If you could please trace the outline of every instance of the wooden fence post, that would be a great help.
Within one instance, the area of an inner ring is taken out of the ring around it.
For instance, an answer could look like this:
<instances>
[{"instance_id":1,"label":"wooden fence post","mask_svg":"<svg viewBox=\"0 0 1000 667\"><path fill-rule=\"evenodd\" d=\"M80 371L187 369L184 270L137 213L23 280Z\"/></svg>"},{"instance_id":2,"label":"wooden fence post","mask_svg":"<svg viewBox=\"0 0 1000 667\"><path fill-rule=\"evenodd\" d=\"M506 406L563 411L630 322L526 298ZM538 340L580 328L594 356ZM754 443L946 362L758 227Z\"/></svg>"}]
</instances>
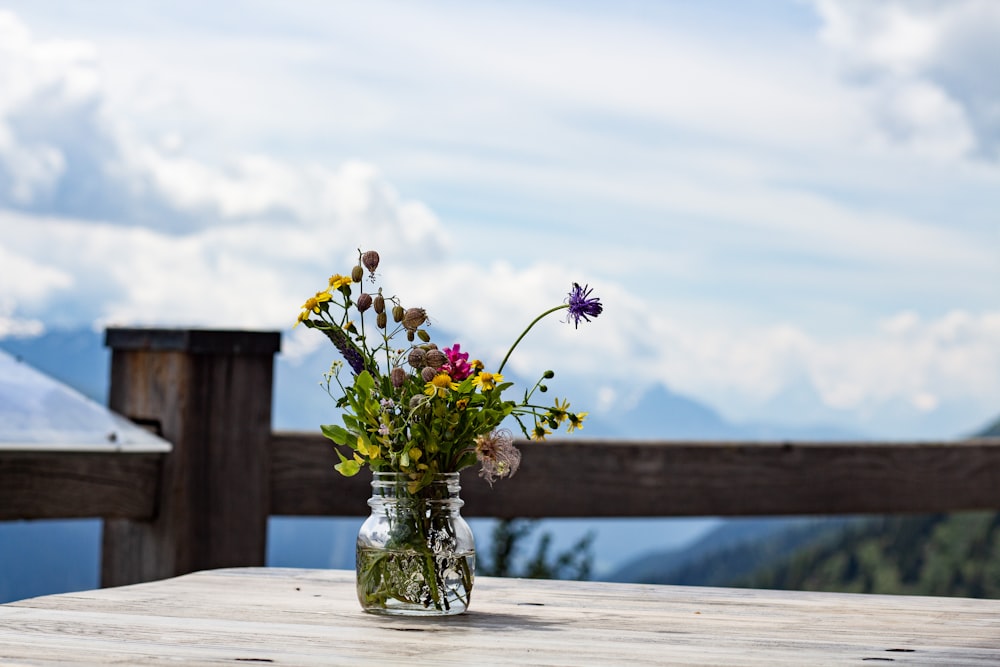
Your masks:
<instances>
[{"instance_id":1,"label":"wooden fence post","mask_svg":"<svg viewBox=\"0 0 1000 667\"><path fill-rule=\"evenodd\" d=\"M165 457L156 494L156 512L152 521L113 519L104 521L101 586L116 586L170 577L202 569L264 565L270 484L269 455L273 369L273 357L281 345L279 332L141 329L108 329L105 342L112 350L109 407L126 416L157 427L161 435L173 444L173 451Z\"/></svg>"}]
</instances>

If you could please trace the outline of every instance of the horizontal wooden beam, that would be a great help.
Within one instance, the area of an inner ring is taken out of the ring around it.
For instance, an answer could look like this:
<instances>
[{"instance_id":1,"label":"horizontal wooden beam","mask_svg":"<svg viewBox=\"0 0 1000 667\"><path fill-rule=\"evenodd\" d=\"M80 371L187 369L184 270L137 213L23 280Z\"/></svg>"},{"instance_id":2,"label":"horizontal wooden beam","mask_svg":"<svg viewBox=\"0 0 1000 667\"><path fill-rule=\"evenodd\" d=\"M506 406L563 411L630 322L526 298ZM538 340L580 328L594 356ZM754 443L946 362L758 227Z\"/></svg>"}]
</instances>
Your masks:
<instances>
[{"instance_id":1,"label":"horizontal wooden beam","mask_svg":"<svg viewBox=\"0 0 1000 667\"><path fill-rule=\"evenodd\" d=\"M732 516L924 513L1000 508L1000 439L936 442L757 443L753 442L627 441L567 439L540 443L519 443L523 456L521 468L514 478L497 482L492 489L471 468L463 473L462 492L466 516L519 517ZM282 515L356 516L367 514L370 476L363 473L347 480L332 470L336 460L331 443L319 434L279 433L272 436L271 514Z\"/></svg>"},{"instance_id":2,"label":"horizontal wooden beam","mask_svg":"<svg viewBox=\"0 0 1000 667\"><path fill-rule=\"evenodd\" d=\"M270 515L326 516L359 516L368 514L367 499L370 495L370 475L360 474L346 479L332 468L338 461L331 441L319 434L294 432L272 432L270 447L271 457Z\"/></svg>"},{"instance_id":3,"label":"horizontal wooden beam","mask_svg":"<svg viewBox=\"0 0 1000 667\"><path fill-rule=\"evenodd\" d=\"M154 516L156 491L164 455L127 453L7 452L0 451L0 520L43 519L96 517L147 520Z\"/></svg>"},{"instance_id":4,"label":"horizontal wooden beam","mask_svg":"<svg viewBox=\"0 0 1000 667\"><path fill-rule=\"evenodd\" d=\"M466 516L526 517L711 516L941 512L980 509L1000 509L1000 438L954 442L822 443L628 442L577 439L544 443L520 443L524 458L518 475L491 488L478 478L474 468L462 473ZM150 520L155 514L155 496L163 454L1 452L0 457L0 520L94 517ZM332 469L336 461L330 441L311 433L275 433L271 439L271 515L359 516L368 513L369 475L343 478Z\"/></svg>"},{"instance_id":5,"label":"horizontal wooden beam","mask_svg":"<svg viewBox=\"0 0 1000 667\"><path fill-rule=\"evenodd\" d=\"M144 350L177 351L194 354L235 355L272 355L280 350L280 332L232 330L121 328L108 328L105 334L105 344L113 350Z\"/></svg>"}]
</instances>

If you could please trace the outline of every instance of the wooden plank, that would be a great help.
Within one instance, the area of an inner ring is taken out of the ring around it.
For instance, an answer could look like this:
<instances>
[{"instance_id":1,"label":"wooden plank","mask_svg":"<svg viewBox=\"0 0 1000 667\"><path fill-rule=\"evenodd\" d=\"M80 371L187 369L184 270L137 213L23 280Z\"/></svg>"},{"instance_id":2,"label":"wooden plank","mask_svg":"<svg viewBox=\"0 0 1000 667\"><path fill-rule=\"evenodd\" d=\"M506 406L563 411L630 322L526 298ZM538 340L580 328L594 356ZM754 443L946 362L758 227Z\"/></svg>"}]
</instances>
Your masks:
<instances>
[{"instance_id":1,"label":"wooden plank","mask_svg":"<svg viewBox=\"0 0 1000 667\"><path fill-rule=\"evenodd\" d=\"M119 413L160 425L163 435L173 443L173 450L165 459L156 516L150 521L109 520L104 523L102 570L102 585L118 585L163 578L199 569L264 563L269 502L269 445L273 353L277 348L277 335L254 332L170 331L108 330L108 343L122 346L113 350L109 405Z\"/></svg>"},{"instance_id":2,"label":"wooden plank","mask_svg":"<svg viewBox=\"0 0 1000 667\"><path fill-rule=\"evenodd\" d=\"M0 663L37 665L117 663L143 665L193 664L396 665L410 664L461 665L858 665L870 662L930 665L1000 665L1000 601L936 598L479 578L469 613L445 619L388 618L361 613L354 595L354 572L260 568L203 572L160 582L32 599L0 606Z\"/></svg>"},{"instance_id":3,"label":"wooden plank","mask_svg":"<svg viewBox=\"0 0 1000 667\"><path fill-rule=\"evenodd\" d=\"M0 520L102 517L147 520L153 516L163 454L42 452L0 452Z\"/></svg>"},{"instance_id":4,"label":"wooden plank","mask_svg":"<svg viewBox=\"0 0 1000 667\"><path fill-rule=\"evenodd\" d=\"M160 350L181 351L192 354L253 355L273 355L280 350L280 332L232 330L132 328L111 328L106 331L105 340L106 346L115 350Z\"/></svg>"},{"instance_id":5,"label":"wooden plank","mask_svg":"<svg viewBox=\"0 0 1000 667\"><path fill-rule=\"evenodd\" d=\"M617 441L568 439L541 443L519 442L523 456L521 468L514 478L497 482L491 490L471 468L462 474L466 516L533 517L828 515L878 513L937 512L1000 508L1000 439L936 442L755 443L751 442ZM346 480L331 469L336 461L330 442L317 433L275 433L271 443L272 468L271 513L282 515L366 515L369 477L366 473Z\"/></svg>"},{"instance_id":6,"label":"wooden plank","mask_svg":"<svg viewBox=\"0 0 1000 667\"><path fill-rule=\"evenodd\" d=\"M310 433L273 433L270 445L271 465L270 514L276 515L327 516L360 516L368 514L367 500L370 496L370 474L361 473L350 478L343 477L332 468L338 461L334 451L333 443L321 435Z\"/></svg>"}]
</instances>

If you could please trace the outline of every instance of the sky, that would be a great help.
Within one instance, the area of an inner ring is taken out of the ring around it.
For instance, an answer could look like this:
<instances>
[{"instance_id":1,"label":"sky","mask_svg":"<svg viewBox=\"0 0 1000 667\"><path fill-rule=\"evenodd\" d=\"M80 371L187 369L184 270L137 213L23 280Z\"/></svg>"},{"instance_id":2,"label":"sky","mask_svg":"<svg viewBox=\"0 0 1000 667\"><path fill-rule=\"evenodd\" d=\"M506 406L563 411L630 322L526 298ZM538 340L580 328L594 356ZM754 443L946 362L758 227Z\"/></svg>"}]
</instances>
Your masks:
<instances>
[{"instance_id":1,"label":"sky","mask_svg":"<svg viewBox=\"0 0 1000 667\"><path fill-rule=\"evenodd\" d=\"M358 249L380 251L382 284L486 361L499 359L524 324L549 306L561 303L573 282L591 285L606 307L602 317L577 329L552 317L519 347L510 367L526 377L551 367L576 408L599 414L626 408L657 385L698 399L735 421L833 425L879 438L941 438L966 434L1000 415L1000 53L1000 4L986 0L925 1L627 2L171 2L0 0L0 338L107 325L236 327L281 330L284 353L293 363L327 342L293 322L304 299L356 263Z\"/></svg>"}]
</instances>

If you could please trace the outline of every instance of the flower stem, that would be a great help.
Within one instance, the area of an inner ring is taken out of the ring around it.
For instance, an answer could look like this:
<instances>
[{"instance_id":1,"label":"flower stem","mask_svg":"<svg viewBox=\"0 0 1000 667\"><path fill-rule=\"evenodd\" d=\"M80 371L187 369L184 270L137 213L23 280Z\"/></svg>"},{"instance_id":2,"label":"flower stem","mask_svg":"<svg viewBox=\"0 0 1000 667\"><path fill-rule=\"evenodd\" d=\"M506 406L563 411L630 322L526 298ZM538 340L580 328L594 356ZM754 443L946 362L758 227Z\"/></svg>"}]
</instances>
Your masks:
<instances>
[{"instance_id":1,"label":"flower stem","mask_svg":"<svg viewBox=\"0 0 1000 667\"><path fill-rule=\"evenodd\" d=\"M535 324L548 315L559 310L568 308L569 304L561 304L542 313L533 320L513 343L507 352L497 371L498 374L501 373L511 354L520 342L533 327Z\"/></svg>"}]
</instances>

